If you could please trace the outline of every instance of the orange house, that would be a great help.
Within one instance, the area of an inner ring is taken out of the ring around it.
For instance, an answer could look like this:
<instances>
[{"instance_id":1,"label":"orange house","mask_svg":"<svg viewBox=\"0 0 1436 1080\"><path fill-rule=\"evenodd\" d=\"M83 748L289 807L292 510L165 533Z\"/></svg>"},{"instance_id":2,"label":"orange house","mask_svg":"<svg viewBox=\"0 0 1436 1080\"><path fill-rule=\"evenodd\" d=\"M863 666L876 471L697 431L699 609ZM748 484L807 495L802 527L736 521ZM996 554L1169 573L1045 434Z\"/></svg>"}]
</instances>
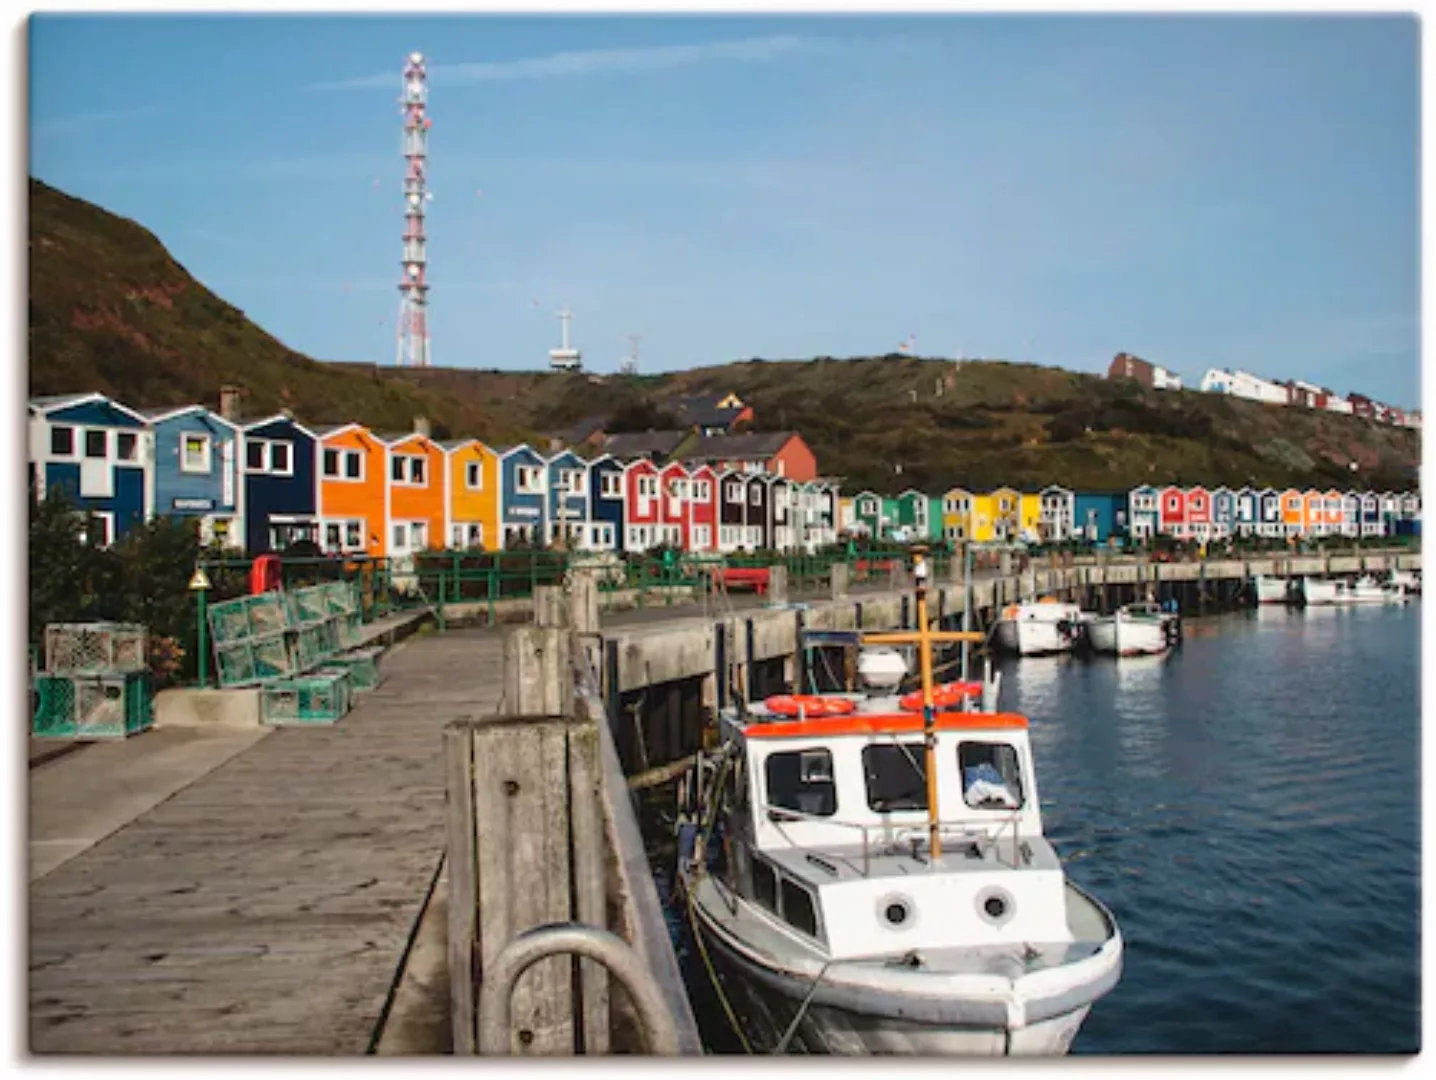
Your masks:
<instances>
[{"instance_id":1,"label":"orange house","mask_svg":"<svg viewBox=\"0 0 1436 1080\"><path fill-rule=\"evenodd\" d=\"M1307 536L1325 535L1326 531L1324 501L1324 494L1316 490L1308 490L1304 495L1305 514L1304 527Z\"/></svg>"},{"instance_id":2,"label":"orange house","mask_svg":"<svg viewBox=\"0 0 1436 1080\"><path fill-rule=\"evenodd\" d=\"M477 439L460 439L440 444L445 452L448 490L447 517L448 544L452 549L481 548L486 551L494 551L500 548L501 530L499 521L500 501L500 478L497 453Z\"/></svg>"},{"instance_id":3,"label":"orange house","mask_svg":"<svg viewBox=\"0 0 1436 1080\"><path fill-rule=\"evenodd\" d=\"M387 449L384 443L361 424L351 424L316 429L317 440L320 535L320 546L326 552L380 556L387 554L388 525L387 504Z\"/></svg>"},{"instance_id":4,"label":"orange house","mask_svg":"<svg viewBox=\"0 0 1436 1080\"><path fill-rule=\"evenodd\" d=\"M1344 531L1344 526L1346 518L1345 509L1345 498L1342 492L1335 489L1329 489L1324 495L1325 515L1324 513L1325 531L1328 535L1341 535Z\"/></svg>"},{"instance_id":5,"label":"orange house","mask_svg":"<svg viewBox=\"0 0 1436 1080\"><path fill-rule=\"evenodd\" d=\"M1294 489L1287 489L1280 494L1281 519L1285 532L1288 536L1298 535L1303 531L1305 524L1304 498L1301 492Z\"/></svg>"},{"instance_id":6,"label":"orange house","mask_svg":"<svg viewBox=\"0 0 1436 1080\"><path fill-rule=\"evenodd\" d=\"M423 430L404 434L383 434L376 437L386 444L388 453L387 482L387 514L389 521L389 556L402 556L444 547L447 541L446 516L446 454Z\"/></svg>"}]
</instances>

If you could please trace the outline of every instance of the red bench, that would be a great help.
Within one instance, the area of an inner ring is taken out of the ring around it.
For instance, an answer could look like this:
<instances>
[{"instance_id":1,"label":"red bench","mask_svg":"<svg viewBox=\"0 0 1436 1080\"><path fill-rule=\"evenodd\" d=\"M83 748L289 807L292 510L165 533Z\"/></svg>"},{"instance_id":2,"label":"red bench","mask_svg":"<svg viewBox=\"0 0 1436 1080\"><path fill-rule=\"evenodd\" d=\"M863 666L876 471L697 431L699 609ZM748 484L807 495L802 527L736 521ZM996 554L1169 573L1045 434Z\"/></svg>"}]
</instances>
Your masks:
<instances>
[{"instance_id":1,"label":"red bench","mask_svg":"<svg viewBox=\"0 0 1436 1080\"><path fill-rule=\"evenodd\" d=\"M770 579L768 567L754 567L752 568L724 568L715 572L713 578L715 585L721 583L725 588L740 587L753 587L759 596L765 595L768 589Z\"/></svg>"}]
</instances>

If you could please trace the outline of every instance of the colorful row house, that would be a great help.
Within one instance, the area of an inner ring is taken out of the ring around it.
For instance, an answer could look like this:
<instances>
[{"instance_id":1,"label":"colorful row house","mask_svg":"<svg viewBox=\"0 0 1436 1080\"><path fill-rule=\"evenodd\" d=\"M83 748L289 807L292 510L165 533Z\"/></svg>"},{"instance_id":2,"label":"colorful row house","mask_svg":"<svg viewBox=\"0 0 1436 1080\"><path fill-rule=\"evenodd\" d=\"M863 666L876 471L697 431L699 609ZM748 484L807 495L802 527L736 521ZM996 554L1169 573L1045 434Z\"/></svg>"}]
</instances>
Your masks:
<instances>
[{"instance_id":1,"label":"colorful row house","mask_svg":"<svg viewBox=\"0 0 1436 1080\"><path fill-rule=\"evenodd\" d=\"M87 511L101 535L87 539L102 546L111 543L152 516L154 475L153 438L146 416L96 393L34 398L28 402L30 489L43 500L50 492L62 493L70 502Z\"/></svg>"}]
</instances>

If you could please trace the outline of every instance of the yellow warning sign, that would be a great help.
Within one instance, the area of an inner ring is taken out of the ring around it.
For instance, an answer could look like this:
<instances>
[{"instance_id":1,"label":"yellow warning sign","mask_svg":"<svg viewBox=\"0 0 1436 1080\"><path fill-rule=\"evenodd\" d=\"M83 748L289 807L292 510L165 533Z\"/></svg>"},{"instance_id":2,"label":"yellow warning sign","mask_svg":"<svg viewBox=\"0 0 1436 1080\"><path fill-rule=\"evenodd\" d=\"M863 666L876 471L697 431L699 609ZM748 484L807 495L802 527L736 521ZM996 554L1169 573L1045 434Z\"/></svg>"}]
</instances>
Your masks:
<instances>
[{"instance_id":1,"label":"yellow warning sign","mask_svg":"<svg viewBox=\"0 0 1436 1080\"><path fill-rule=\"evenodd\" d=\"M189 582L188 587L192 591L208 590L212 587L210 581L202 568L197 568Z\"/></svg>"}]
</instances>

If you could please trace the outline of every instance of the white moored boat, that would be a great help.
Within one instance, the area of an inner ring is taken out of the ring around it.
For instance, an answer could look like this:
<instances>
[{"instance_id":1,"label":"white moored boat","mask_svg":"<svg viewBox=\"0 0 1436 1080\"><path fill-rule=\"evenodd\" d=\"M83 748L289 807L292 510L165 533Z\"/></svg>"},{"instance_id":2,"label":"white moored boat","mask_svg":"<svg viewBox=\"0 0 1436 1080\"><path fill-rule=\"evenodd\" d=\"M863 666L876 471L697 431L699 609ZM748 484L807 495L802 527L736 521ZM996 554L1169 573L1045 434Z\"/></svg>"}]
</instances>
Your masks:
<instances>
[{"instance_id":1,"label":"white moored boat","mask_svg":"<svg viewBox=\"0 0 1436 1080\"><path fill-rule=\"evenodd\" d=\"M1087 618L1078 605L1045 598L1038 601L1009 605L1002 611L995 628L997 642L1004 649L1022 656L1069 652L1077 646L1086 633Z\"/></svg>"},{"instance_id":2,"label":"white moored boat","mask_svg":"<svg viewBox=\"0 0 1436 1080\"><path fill-rule=\"evenodd\" d=\"M781 697L721 714L720 749L700 761L692 789L701 791L679 872L692 930L727 1010L736 1000L750 1048L847 1054L986 1055L1065 1053L1090 1009L1120 978L1124 943L1114 918L1102 904L1069 881L1043 827L1027 719L1016 714L970 711L983 683L931 684L931 643L981 639L979 634L928 633L924 589L919 583L915 641L927 690L900 697L890 691ZM905 635L861 633L863 643L892 644Z\"/></svg>"},{"instance_id":3,"label":"white moored boat","mask_svg":"<svg viewBox=\"0 0 1436 1080\"><path fill-rule=\"evenodd\" d=\"M1339 604L1382 604L1390 602L1403 602L1405 590L1398 586L1392 590L1369 576L1363 576L1353 581L1338 581L1333 583L1335 587L1333 602Z\"/></svg>"},{"instance_id":4,"label":"white moored boat","mask_svg":"<svg viewBox=\"0 0 1436 1080\"><path fill-rule=\"evenodd\" d=\"M1253 578L1258 604L1283 604L1290 603L1292 598L1292 582L1286 578L1258 575Z\"/></svg>"},{"instance_id":5,"label":"white moored boat","mask_svg":"<svg viewBox=\"0 0 1436 1080\"><path fill-rule=\"evenodd\" d=\"M1088 625L1088 633L1093 651L1109 654L1128 656L1164 653L1180 640L1180 623L1177 615L1164 611L1154 603L1144 603L1124 606L1110 616L1092 618Z\"/></svg>"},{"instance_id":6,"label":"white moored boat","mask_svg":"<svg viewBox=\"0 0 1436 1080\"><path fill-rule=\"evenodd\" d=\"M1336 603L1337 591L1337 582L1309 577L1302 577L1300 585L1300 594L1303 602L1308 606L1319 605L1327 605Z\"/></svg>"}]
</instances>

